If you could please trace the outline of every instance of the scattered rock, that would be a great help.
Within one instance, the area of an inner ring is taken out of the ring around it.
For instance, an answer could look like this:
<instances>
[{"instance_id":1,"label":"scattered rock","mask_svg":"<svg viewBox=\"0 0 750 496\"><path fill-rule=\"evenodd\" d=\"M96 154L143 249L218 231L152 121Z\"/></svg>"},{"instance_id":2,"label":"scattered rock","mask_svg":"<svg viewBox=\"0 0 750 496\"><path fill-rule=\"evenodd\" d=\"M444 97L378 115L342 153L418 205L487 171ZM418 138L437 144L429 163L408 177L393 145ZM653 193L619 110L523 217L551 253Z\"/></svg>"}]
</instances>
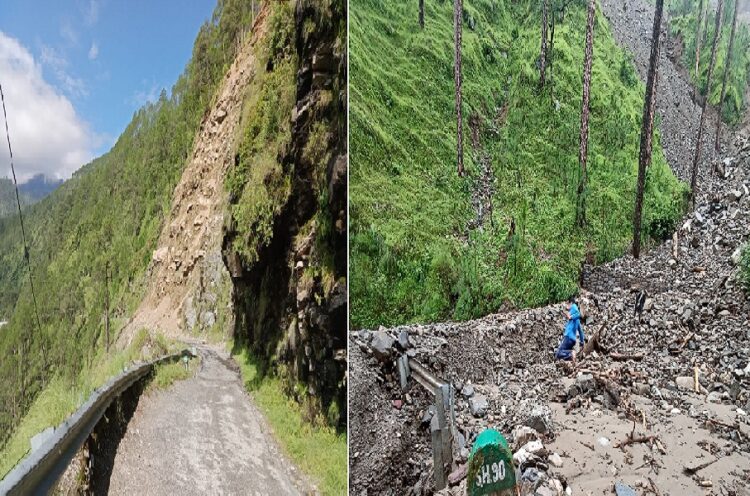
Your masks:
<instances>
[{"instance_id":1,"label":"scattered rock","mask_svg":"<svg viewBox=\"0 0 750 496\"><path fill-rule=\"evenodd\" d=\"M487 398L483 395L476 395L469 399L469 405L471 413L474 417L484 417L486 414L489 407Z\"/></svg>"},{"instance_id":2,"label":"scattered rock","mask_svg":"<svg viewBox=\"0 0 750 496\"><path fill-rule=\"evenodd\" d=\"M386 332L381 330L373 332L370 345L373 354L379 361L384 362L388 361L393 355L393 347L396 341Z\"/></svg>"},{"instance_id":3,"label":"scattered rock","mask_svg":"<svg viewBox=\"0 0 750 496\"><path fill-rule=\"evenodd\" d=\"M636 491L631 487L625 484L620 482L615 482L615 490L616 496L637 496Z\"/></svg>"}]
</instances>

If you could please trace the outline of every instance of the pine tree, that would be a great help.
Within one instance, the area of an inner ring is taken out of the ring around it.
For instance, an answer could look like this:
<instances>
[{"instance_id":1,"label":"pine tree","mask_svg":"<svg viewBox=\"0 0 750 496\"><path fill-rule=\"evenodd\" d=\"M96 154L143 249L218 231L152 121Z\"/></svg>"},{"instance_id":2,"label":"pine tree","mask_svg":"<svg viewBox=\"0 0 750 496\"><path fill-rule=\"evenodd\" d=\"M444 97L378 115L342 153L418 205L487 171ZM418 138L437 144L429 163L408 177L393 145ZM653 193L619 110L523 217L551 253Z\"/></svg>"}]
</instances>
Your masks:
<instances>
[{"instance_id":1,"label":"pine tree","mask_svg":"<svg viewBox=\"0 0 750 496\"><path fill-rule=\"evenodd\" d=\"M640 252L642 211L646 171L651 162L654 117L655 113L656 90L658 75L658 66L661 38L660 34L664 0L657 0L652 33L652 42L646 91L644 103L640 143L639 164L636 197L634 215L634 231L632 251L634 258L638 259Z\"/></svg>"}]
</instances>

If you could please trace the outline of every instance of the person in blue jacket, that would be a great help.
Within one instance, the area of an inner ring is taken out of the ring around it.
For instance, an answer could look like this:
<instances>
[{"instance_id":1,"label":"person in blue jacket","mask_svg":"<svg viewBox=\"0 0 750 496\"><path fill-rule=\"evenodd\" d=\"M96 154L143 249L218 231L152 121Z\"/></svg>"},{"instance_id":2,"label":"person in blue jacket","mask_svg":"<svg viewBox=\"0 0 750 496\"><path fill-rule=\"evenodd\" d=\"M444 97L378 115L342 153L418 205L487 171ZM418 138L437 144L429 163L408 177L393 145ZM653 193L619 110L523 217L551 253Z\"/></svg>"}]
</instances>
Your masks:
<instances>
[{"instance_id":1,"label":"person in blue jacket","mask_svg":"<svg viewBox=\"0 0 750 496\"><path fill-rule=\"evenodd\" d=\"M577 307L575 295L568 300L566 315L568 320L567 321L562 341L555 355L556 359L567 360L572 360L575 365L575 347L577 337L582 348L585 341L583 329L580 322L581 316L578 306Z\"/></svg>"}]
</instances>

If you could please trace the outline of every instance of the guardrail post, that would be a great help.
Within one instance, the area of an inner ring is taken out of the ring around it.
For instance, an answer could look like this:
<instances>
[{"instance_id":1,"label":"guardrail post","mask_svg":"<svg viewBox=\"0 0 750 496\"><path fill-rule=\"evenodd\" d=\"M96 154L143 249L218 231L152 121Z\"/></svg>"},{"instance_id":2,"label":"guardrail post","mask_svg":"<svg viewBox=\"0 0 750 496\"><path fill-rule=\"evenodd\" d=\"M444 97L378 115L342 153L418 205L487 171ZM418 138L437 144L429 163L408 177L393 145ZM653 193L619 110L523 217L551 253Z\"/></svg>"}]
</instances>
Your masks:
<instances>
[{"instance_id":1,"label":"guardrail post","mask_svg":"<svg viewBox=\"0 0 750 496\"><path fill-rule=\"evenodd\" d=\"M450 448L446 450L446 439L450 444L450 430L447 423L445 403L446 395L446 391L444 387L439 387L435 389L435 398L436 414L433 418L434 425L432 429L432 440L435 482L435 489L440 490L446 487L447 483L447 476L446 465L449 467L452 462L452 451Z\"/></svg>"},{"instance_id":2,"label":"guardrail post","mask_svg":"<svg viewBox=\"0 0 750 496\"><path fill-rule=\"evenodd\" d=\"M446 487L447 483L443 454L442 437L442 431L439 426L438 416L434 415L430 423L431 425L431 435L433 459L433 466L435 489L438 491Z\"/></svg>"},{"instance_id":3,"label":"guardrail post","mask_svg":"<svg viewBox=\"0 0 750 496\"><path fill-rule=\"evenodd\" d=\"M406 391L408 388L408 378L410 375L409 359L407 355L403 353L398 359L398 369L399 373L400 385L402 391Z\"/></svg>"}]
</instances>

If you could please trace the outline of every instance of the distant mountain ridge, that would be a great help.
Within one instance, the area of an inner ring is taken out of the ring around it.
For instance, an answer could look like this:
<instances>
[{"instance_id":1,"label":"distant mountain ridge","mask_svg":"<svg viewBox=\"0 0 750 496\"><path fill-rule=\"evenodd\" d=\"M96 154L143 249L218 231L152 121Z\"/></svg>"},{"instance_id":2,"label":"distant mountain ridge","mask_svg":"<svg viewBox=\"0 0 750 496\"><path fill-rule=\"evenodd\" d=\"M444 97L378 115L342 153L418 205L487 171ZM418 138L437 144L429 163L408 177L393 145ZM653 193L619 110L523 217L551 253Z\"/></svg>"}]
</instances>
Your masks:
<instances>
[{"instance_id":1,"label":"distant mountain ridge","mask_svg":"<svg viewBox=\"0 0 750 496\"><path fill-rule=\"evenodd\" d=\"M21 194L29 198L34 202L41 200L50 194L55 190L63 183L63 179L53 179L41 174L37 174L28 181L18 186Z\"/></svg>"},{"instance_id":2,"label":"distant mountain ridge","mask_svg":"<svg viewBox=\"0 0 750 496\"><path fill-rule=\"evenodd\" d=\"M37 202L43 199L59 187L64 181L52 179L42 174L37 174L25 183L19 185L19 193L22 206L27 206ZM15 190L12 179L8 178L0 178L0 217L4 217L14 213L17 209L16 204Z\"/></svg>"}]
</instances>

